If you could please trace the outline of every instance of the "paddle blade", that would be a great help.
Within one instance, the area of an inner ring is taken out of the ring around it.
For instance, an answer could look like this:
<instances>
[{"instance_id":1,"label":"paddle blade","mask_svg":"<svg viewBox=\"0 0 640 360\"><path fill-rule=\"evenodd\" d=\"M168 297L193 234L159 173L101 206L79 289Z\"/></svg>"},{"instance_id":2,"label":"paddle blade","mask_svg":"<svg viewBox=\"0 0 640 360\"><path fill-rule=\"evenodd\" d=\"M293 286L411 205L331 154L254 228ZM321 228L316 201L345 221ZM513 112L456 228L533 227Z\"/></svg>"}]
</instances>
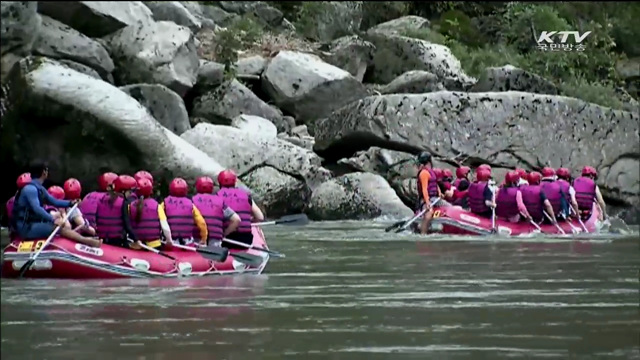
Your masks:
<instances>
[{"instance_id":1,"label":"paddle blade","mask_svg":"<svg viewBox=\"0 0 640 360\"><path fill-rule=\"evenodd\" d=\"M405 220L401 220L403 221L399 221L385 228L385 232L390 232L392 230L397 228L401 226L405 223Z\"/></svg>"},{"instance_id":2,"label":"paddle blade","mask_svg":"<svg viewBox=\"0 0 640 360\"><path fill-rule=\"evenodd\" d=\"M310 222L306 214L293 214L295 215L290 215L284 216L277 220L276 221L275 223L279 225L298 226L306 225Z\"/></svg>"},{"instance_id":3,"label":"paddle blade","mask_svg":"<svg viewBox=\"0 0 640 360\"><path fill-rule=\"evenodd\" d=\"M223 262L228 258L229 253L228 249L221 247L205 247L207 248L200 247L202 248L197 248L197 252L201 254L204 257L213 261L218 262Z\"/></svg>"},{"instance_id":4,"label":"paddle blade","mask_svg":"<svg viewBox=\"0 0 640 360\"><path fill-rule=\"evenodd\" d=\"M255 255L239 252L230 254L234 259L249 266L254 267L259 267L262 263L264 260L262 257Z\"/></svg>"},{"instance_id":5,"label":"paddle blade","mask_svg":"<svg viewBox=\"0 0 640 360\"><path fill-rule=\"evenodd\" d=\"M20 268L19 277L20 278L22 278L26 272L32 265L34 261L35 260L30 259Z\"/></svg>"}]
</instances>

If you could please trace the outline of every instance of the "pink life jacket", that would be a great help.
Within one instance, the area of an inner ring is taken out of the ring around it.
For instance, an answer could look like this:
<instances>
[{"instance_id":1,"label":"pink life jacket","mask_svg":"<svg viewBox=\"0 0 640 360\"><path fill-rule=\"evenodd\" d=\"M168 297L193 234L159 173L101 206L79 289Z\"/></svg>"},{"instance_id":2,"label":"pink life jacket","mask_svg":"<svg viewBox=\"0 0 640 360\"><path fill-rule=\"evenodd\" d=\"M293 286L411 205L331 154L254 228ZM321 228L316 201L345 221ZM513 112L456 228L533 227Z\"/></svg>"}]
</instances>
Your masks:
<instances>
[{"instance_id":1,"label":"pink life jacket","mask_svg":"<svg viewBox=\"0 0 640 360\"><path fill-rule=\"evenodd\" d=\"M500 188L496 197L496 216L504 218L510 218L519 213L519 210L517 204L517 194L519 190L518 187L512 186L514 187L504 187Z\"/></svg>"},{"instance_id":2,"label":"pink life jacket","mask_svg":"<svg viewBox=\"0 0 640 360\"><path fill-rule=\"evenodd\" d=\"M193 216L193 203L188 197L181 197L167 196L164 200L164 205L165 211L173 239L191 239L193 236L194 230L196 226Z\"/></svg>"},{"instance_id":3,"label":"pink life jacket","mask_svg":"<svg viewBox=\"0 0 640 360\"><path fill-rule=\"evenodd\" d=\"M198 194L192 197L193 203L200 212L206 222L208 233L208 240L214 240L218 241L223 239L224 206L224 202L222 197L210 194ZM194 234L199 232L195 231ZM194 235L197 237L200 235Z\"/></svg>"},{"instance_id":4,"label":"pink life jacket","mask_svg":"<svg viewBox=\"0 0 640 360\"><path fill-rule=\"evenodd\" d=\"M472 182L468 190L468 203L471 211L476 214L481 215L485 214L492 210L486 205L484 197L484 189L488 186L487 182Z\"/></svg>"},{"instance_id":5,"label":"pink life jacket","mask_svg":"<svg viewBox=\"0 0 640 360\"><path fill-rule=\"evenodd\" d=\"M132 229L138 240L148 241L157 240L161 238L162 233L158 211L159 204L154 198L146 198L142 199L138 198L131 203L129 208L131 225ZM138 203L143 200L142 211L140 217L140 222L136 221L138 214Z\"/></svg>"},{"instance_id":6,"label":"pink life jacket","mask_svg":"<svg viewBox=\"0 0 640 360\"><path fill-rule=\"evenodd\" d=\"M98 236L103 239L122 239L124 236L124 228L122 216L122 208L124 200L122 196L118 195L116 199L111 203L109 194L104 194L98 203L95 216L96 226L96 232Z\"/></svg>"},{"instance_id":7,"label":"pink life jacket","mask_svg":"<svg viewBox=\"0 0 640 360\"><path fill-rule=\"evenodd\" d=\"M249 194L245 190L235 187L233 188L221 188L216 194L216 196L220 196L223 200L224 204L236 212L240 216L241 221L236 232L241 233L251 233L252 205L249 198ZM230 224L226 221L223 225L225 229Z\"/></svg>"},{"instance_id":8,"label":"pink life jacket","mask_svg":"<svg viewBox=\"0 0 640 360\"><path fill-rule=\"evenodd\" d=\"M107 193L103 192L94 191L87 194L79 205L79 208L81 212L90 225L96 225L96 213L98 205L100 201Z\"/></svg>"},{"instance_id":9,"label":"pink life jacket","mask_svg":"<svg viewBox=\"0 0 640 360\"><path fill-rule=\"evenodd\" d=\"M571 186L566 180L562 179L559 179L555 182L557 182L565 198L570 207L571 201L570 188Z\"/></svg>"},{"instance_id":10,"label":"pink life jacket","mask_svg":"<svg viewBox=\"0 0 640 360\"><path fill-rule=\"evenodd\" d=\"M562 201L563 195L561 191L560 185L555 181L542 180L541 185L542 191L545 195L551 204L554 214L560 215L562 208Z\"/></svg>"},{"instance_id":11,"label":"pink life jacket","mask_svg":"<svg viewBox=\"0 0 640 360\"><path fill-rule=\"evenodd\" d=\"M574 180L573 186L575 191L576 200L578 205L579 210L590 213L592 210L596 195L596 185L594 181L590 178L586 177L579 177Z\"/></svg>"},{"instance_id":12,"label":"pink life jacket","mask_svg":"<svg viewBox=\"0 0 640 360\"><path fill-rule=\"evenodd\" d=\"M10 221L12 216L14 201L15 203L15 196L14 194L6 203L6 212L8 220Z\"/></svg>"},{"instance_id":13,"label":"pink life jacket","mask_svg":"<svg viewBox=\"0 0 640 360\"><path fill-rule=\"evenodd\" d=\"M533 220L537 222L541 222L544 218L543 209L544 211L543 203L541 200L542 187L539 185L525 185L520 187L520 190L522 194L523 202L529 214Z\"/></svg>"}]
</instances>

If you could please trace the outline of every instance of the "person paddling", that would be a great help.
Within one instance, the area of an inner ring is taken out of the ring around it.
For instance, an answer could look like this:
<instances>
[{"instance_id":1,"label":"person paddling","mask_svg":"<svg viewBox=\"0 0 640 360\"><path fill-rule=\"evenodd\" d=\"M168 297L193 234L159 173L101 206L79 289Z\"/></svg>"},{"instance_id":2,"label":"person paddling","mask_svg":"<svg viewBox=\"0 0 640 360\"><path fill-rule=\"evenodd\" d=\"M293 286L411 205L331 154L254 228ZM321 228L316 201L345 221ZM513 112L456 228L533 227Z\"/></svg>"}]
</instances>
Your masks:
<instances>
[{"instance_id":1,"label":"person paddling","mask_svg":"<svg viewBox=\"0 0 640 360\"><path fill-rule=\"evenodd\" d=\"M128 238L135 239L135 235L131 227L128 211L128 207L131 201L130 197L137 184L134 178L128 175L119 175L113 182L107 186L108 194L102 197L97 207L96 214L96 229L98 236L104 239L105 243L116 246L129 248L129 243Z\"/></svg>"},{"instance_id":2,"label":"person paddling","mask_svg":"<svg viewBox=\"0 0 640 360\"><path fill-rule=\"evenodd\" d=\"M416 209L416 211L426 210L420 226L420 235L426 235L436 207L440 200L435 200L434 204L431 203L432 199L440 199L441 196L437 181L437 175L432 166L432 156L427 152L423 152L418 155L417 161L418 165L417 184L418 199Z\"/></svg>"},{"instance_id":3,"label":"person paddling","mask_svg":"<svg viewBox=\"0 0 640 360\"><path fill-rule=\"evenodd\" d=\"M132 231L135 237L131 240L144 242L148 247L155 248L160 248L162 245L161 238L163 234L168 248L170 248L173 240L170 228L164 210L152 196L153 192L153 182L147 177L138 176L137 185L137 199L133 200L129 206L129 211ZM136 242L131 248L140 248L140 244ZM140 174L136 173L136 176Z\"/></svg>"},{"instance_id":4,"label":"person paddling","mask_svg":"<svg viewBox=\"0 0 640 360\"><path fill-rule=\"evenodd\" d=\"M66 217L66 208L57 208L51 205L45 205L44 207L46 211L47 211L52 215L55 220L59 218L61 219ZM58 200L64 200L65 196L64 189L58 186L52 186L47 189L48 193L54 198ZM63 227L72 228L69 221L70 215L64 223Z\"/></svg>"},{"instance_id":5,"label":"person paddling","mask_svg":"<svg viewBox=\"0 0 640 360\"><path fill-rule=\"evenodd\" d=\"M527 185L529 184L527 178L528 178L528 174L526 170L522 168L516 168L515 170L516 172L519 176L518 186Z\"/></svg>"},{"instance_id":6,"label":"person paddling","mask_svg":"<svg viewBox=\"0 0 640 360\"><path fill-rule=\"evenodd\" d=\"M478 167L476 170L476 179L470 186L468 192L468 201L471 212L482 217L488 218L492 218L492 208L495 208L494 193L489 182L491 179L491 172L490 168L484 167Z\"/></svg>"},{"instance_id":7,"label":"person paddling","mask_svg":"<svg viewBox=\"0 0 640 360\"><path fill-rule=\"evenodd\" d=\"M528 220L531 218L522 199L522 194L518 186L520 178L519 174L515 171L509 171L505 176L505 185L499 189L496 198L496 216L504 218L513 223L516 223L520 221L521 217Z\"/></svg>"},{"instance_id":8,"label":"person paddling","mask_svg":"<svg viewBox=\"0 0 640 360\"><path fill-rule=\"evenodd\" d=\"M579 210L576 198L576 193L574 188L571 184L571 171L567 168L557 168L556 173L557 181L565 197L565 200L573 210L566 214L566 217L577 216L579 214Z\"/></svg>"},{"instance_id":9,"label":"person paddling","mask_svg":"<svg viewBox=\"0 0 640 360\"><path fill-rule=\"evenodd\" d=\"M72 206L79 201L74 201L58 200L52 197L41 184L48 178L49 170L47 165L43 163L35 163L30 166L31 181L18 191L12 212L12 227L21 239L44 239L54 232L56 226L60 226L59 234L68 239L94 247L100 247L102 240L83 236L77 232L69 228L64 228L63 218L58 218L54 220L53 216L44 209L44 205L51 205L58 208L67 208Z\"/></svg>"},{"instance_id":10,"label":"person paddling","mask_svg":"<svg viewBox=\"0 0 640 360\"><path fill-rule=\"evenodd\" d=\"M95 191L88 193L78 207L91 226L96 226L96 213L99 202L105 196L109 190L108 188L118 177L118 175L112 172L106 172L98 177L98 191Z\"/></svg>"},{"instance_id":11,"label":"person paddling","mask_svg":"<svg viewBox=\"0 0 640 360\"><path fill-rule=\"evenodd\" d=\"M225 205L234 210L239 216L241 220L237 230L228 234L226 238L240 242L249 245L253 244L253 235L251 225L251 221L259 222L264 220L264 216L260 208L256 205L251 196L247 191L236 186L237 182L236 174L231 170L227 169L219 173L217 178L220 188L216 195L222 198ZM225 242L222 242L224 246L230 249L241 249L245 248ZM223 223L224 228L229 226L229 220Z\"/></svg>"},{"instance_id":12,"label":"person paddling","mask_svg":"<svg viewBox=\"0 0 640 360\"><path fill-rule=\"evenodd\" d=\"M192 197L193 204L198 208L206 223L208 234L207 245L214 246L220 246L223 238L228 236L237 230L241 222L240 216L232 209L224 203L224 197L212 194L214 189L214 182L210 177L204 176L198 178L195 185L197 194Z\"/></svg>"},{"instance_id":13,"label":"person paddling","mask_svg":"<svg viewBox=\"0 0 640 360\"><path fill-rule=\"evenodd\" d=\"M193 233L197 227L198 230L196 238L200 243L205 244L208 236L206 223L197 207L193 203L187 196L188 192L188 184L183 178L174 178L169 186L169 194L160 206L165 213L171 232L173 240L178 242L183 245L191 245L194 241Z\"/></svg>"},{"instance_id":14,"label":"person paddling","mask_svg":"<svg viewBox=\"0 0 640 360\"><path fill-rule=\"evenodd\" d=\"M556 216L562 218L562 214L566 215L569 211L569 204L566 200L565 194L560 185L555 179L555 169L548 167L544 167L541 171L542 178L541 181L541 187L544 194L549 201Z\"/></svg>"},{"instance_id":15,"label":"person paddling","mask_svg":"<svg viewBox=\"0 0 640 360\"><path fill-rule=\"evenodd\" d=\"M96 231L85 218L80 209L76 207L69 216L68 221L73 229L85 235L92 236L96 236ZM76 200L80 199L82 190L80 182L74 178L68 178L63 185L65 199L70 200Z\"/></svg>"},{"instance_id":16,"label":"person paddling","mask_svg":"<svg viewBox=\"0 0 640 360\"><path fill-rule=\"evenodd\" d=\"M557 223L553 209L551 204L544 194L540 185L542 175L538 172L535 171L528 174L528 179L529 185L522 185L521 190L524 204L532 220L539 224L545 219L544 212L546 210L555 225Z\"/></svg>"},{"instance_id":17,"label":"person paddling","mask_svg":"<svg viewBox=\"0 0 640 360\"><path fill-rule=\"evenodd\" d=\"M596 182L598 174L596 169L590 166L585 166L582 170L582 175L574 180L573 184L576 194L576 199L580 216L584 220L591 216L594 200L596 201L600 208L599 220L601 221L607 218L606 210L606 206L599 188Z\"/></svg>"}]
</instances>

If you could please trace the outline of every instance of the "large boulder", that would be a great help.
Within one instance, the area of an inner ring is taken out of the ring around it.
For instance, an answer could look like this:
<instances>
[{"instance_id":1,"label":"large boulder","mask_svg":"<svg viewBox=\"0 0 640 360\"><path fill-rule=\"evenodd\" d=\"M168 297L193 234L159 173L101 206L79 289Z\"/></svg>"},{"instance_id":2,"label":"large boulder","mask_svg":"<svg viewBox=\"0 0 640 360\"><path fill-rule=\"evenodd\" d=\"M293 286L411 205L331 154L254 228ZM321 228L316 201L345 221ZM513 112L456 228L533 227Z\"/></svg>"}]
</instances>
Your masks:
<instances>
[{"instance_id":1,"label":"large boulder","mask_svg":"<svg viewBox=\"0 0 640 360\"><path fill-rule=\"evenodd\" d=\"M383 216L397 218L408 217L412 215L412 210L405 206L385 180L381 176L374 174L361 172L348 174L332 179L322 184L312 192L308 210L309 217L315 220L342 220L349 219L356 220L377 218Z\"/></svg>"},{"instance_id":2,"label":"large boulder","mask_svg":"<svg viewBox=\"0 0 640 360\"><path fill-rule=\"evenodd\" d=\"M14 65L23 58L23 56L10 52L2 55L0 62L0 79L3 84L6 76L7 76Z\"/></svg>"},{"instance_id":3,"label":"large boulder","mask_svg":"<svg viewBox=\"0 0 640 360\"><path fill-rule=\"evenodd\" d=\"M151 11L140 1L121 1L117 2L101 1L38 1L38 12L48 16L68 25L86 35L93 38L102 37L115 32L129 25L148 24L153 22L153 16Z\"/></svg>"},{"instance_id":4,"label":"large boulder","mask_svg":"<svg viewBox=\"0 0 640 360\"><path fill-rule=\"evenodd\" d=\"M396 78L390 83L380 89L380 94L411 93L424 93L445 90L444 86L439 80L437 76L429 72L420 70L412 70L414 71L409 71L402 74Z\"/></svg>"},{"instance_id":5,"label":"large boulder","mask_svg":"<svg viewBox=\"0 0 640 360\"><path fill-rule=\"evenodd\" d=\"M244 58L239 59L235 64L236 70L237 75L251 75L260 76L263 72L265 68L268 63L267 59L259 55L255 55Z\"/></svg>"},{"instance_id":6,"label":"large boulder","mask_svg":"<svg viewBox=\"0 0 640 360\"><path fill-rule=\"evenodd\" d=\"M354 100L360 99L367 94L363 85L348 72L326 63L314 55L289 51L281 51L269 64L262 77L263 88L279 107L294 115L297 120L305 121L318 119L329 114L334 110Z\"/></svg>"},{"instance_id":7,"label":"large boulder","mask_svg":"<svg viewBox=\"0 0 640 360\"><path fill-rule=\"evenodd\" d=\"M191 128L187 111L183 100L180 96L170 89L160 84L134 84L119 88L128 94L149 110L151 114L160 124L174 133L180 135Z\"/></svg>"},{"instance_id":8,"label":"large boulder","mask_svg":"<svg viewBox=\"0 0 640 360\"><path fill-rule=\"evenodd\" d=\"M224 74L225 66L219 63L205 60L199 60L199 67L197 75L197 81L194 89L200 95L215 89L219 86L224 82Z\"/></svg>"},{"instance_id":9,"label":"large boulder","mask_svg":"<svg viewBox=\"0 0 640 360\"><path fill-rule=\"evenodd\" d=\"M38 36L33 46L33 53L55 59L65 59L74 61L92 68L105 78L109 76L114 69L114 64L107 51L100 43L82 34L76 30L56 20L42 14L42 25Z\"/></svg>"},{"instance_id":10,"label":"large boulder","mask_svg":"<svg viewBox=\"0 0 640 360\"><path fill-rule=\"evenodd\" d=\"M251 90L235 79L230 82L227 82L215 90L206 93L195 100L192 115L203 118L214 124L230 125L231 121L236 117L243 114L259 116L267 119L274 123L279 129L282 125L282 113L276 108L266 103L255 95Z\"/></svg>"},{"instance_id":11,"label":"large boulder","mask_svg":"<svg viewBox=\"0 0 640 360\"><path fill-rule=\"evenodd\" d=\"M199 61L193 33L187 28L168 21L160 21L147 24L130 25L109 36L106 41L117 68L113 75L120 86L134 83L158 83L166 86L182 96L195 84L199 66Z\"/></svg>"},{"instance_id":12,"label":"large boulder","mask_svg":"<svg viewBox=\"0 0 640 360\"><path fill-rule=\"evenodd\" d=\"M159 21L170 21L182 26L188 27L190 29L195 32L201 28L202 24L200 20L193 14L179 1L145 1L144 3L152 12L154 20Z\"/></svg>"},{"instance_id":13,"label":"large boulder","mask_svg":"<svg viewBox=\"0 0 640 360\"><path fill-rule=\"evenodd\" d=\"M311 191L330 177L330 173L325 169L321 167L321 159L312 152L276 138L260 136L233 127L200 123L180 137L217 160L220 164L235 171L241 179L249 181L251 187L255 189L266 189L258 193L265 194L274 187L281 188L278 192L285 192L284 184L293 189L303 189L290 194L287 198L292 203L305 204ZM286 176L276 175L273 171L269 170L264 178L251 174L259 168L271 168ZM277 206L270 209L266 203L268 213L277 210ZM295 184L290 178L296 179ZM297 208L298 212L303 208Z\"/></svg>"},{"instance_id":14,"label":"large boulder","mask_svg":"<svg viewBox=\"0 0 640 360\"><path fill-rule=\"evenodd\" d=\"M311 194L307 186L301 181L290 175L283 173L272 167L259 167L240 179L252 190L252 198L267 212L267 216L272 217L277 217L288 214L302 212L306 207Z\"/></svg>"},{"instance_id":15,"label":"large boulder","mask_svg":"<svg viewBox=\"0 0 640 360\"><path fill-rule=\"evenodd\" d=\"M121 173L132 173L142 168L150 170L161 184L175 176L180 176L190 179L203 175L215 177L222 168L217 162L158 123L144 107L128 94L105 82L75 71L52 60L44 58L26 58L12 70L7 83L10 90L8 95L12 110L3 118L3 132L11 141L2 143L2 154L11 154L16 166L22 167L35 158L47 160L54 170L54 181L61 181L72 176L82 180L89 191L95 184L95 178L102 171L109 170Z\"/></svg>"},{"instance_id":16,"label":"large boulder","mask_svg":"<svg viewBox=\"0 0 640 360\"><path fill-rule=\"evenodd\" d=\"M321 58L328 63L349 72L353 76L359 81L362 82L368 66L372 64L373 56L375 50L375 46L369 42L364 40L356 35L342 37L335 40L330 43L327 51L320 54Z\"/></svg>"},{"instance_id":17,"label":"large boulder","mask_svg":"<svg viewBox=\"0 0 640 360\"><path fill-rule=\"evenodd\" d=\"M639 118L637 113L614 110L573 98L517 92L483 93L465 93L442 91L437 93L372 96L350 104L335 112L329 117L314 124L316 142L315 151L328 160L344 157L344 151L364 150L374 145L390 148L403 146L408 151L417 152L426 148L442 158L471 157L478 163L483 162L507 168L523 165L530 169L546 166L568 166L576 171L586 164L594 165L600 173L599 184L608 198L629 204L638 203L640 193L639 166Z\"/></svg>"},{"instance_id":18,"label":"large boulder","mask_svg":"<svg viewBox=\"0 0 640 360\"><path fill-rule=\"evenodd\" d=\"M430 22L426 19L418 16L411 15L398 18L382 23L376 25L368 30L368 33L376 33L388 35L402 35L413 32L426 31L430 29Z\"/></svg>"},{"instance_id":19,"label":"large boulder","mask_svg":"<svg viewBox=\"0 0 640 360\"><path fill-rule=\"evenodd\" d=\"M361 1L324 1L320 2L308 2L303 5L303 20L299 22L302 26L298 26L298 30L306 37L319 41L330 41L342 36L355 33L359 30L363 14Z\"/></svg>"},{"instance_id":20,"label":"large boulder","mask_svg":"<svg viewBox=\"0 0 640 360\"><path fill-rule=\"evenodd\" d=\"M237 128L246 132L254 134L254 136L260 136L272 138L276 138L277 134L277 129L275 125L268 120L258 116L248 115L240 115L235 118L231 121L231 126Z\"/></svg>"},{"instance_id":21,"label":"large boulder","mask_svg":"<svg viewBox=\"0 0 640 360\"><path fill-rule=\"evenodd\" d=\"M0 4L0 12L1 30L0 34L1 42L1 55L11 52L22 55L28 54L35 39L39 31L41 20L37 13L37 3L32 1L19 2L7 1L2 1Z\"/></svg>"},{"instance_id":22,"label":"large boulder","mask_svg":"<svg viewBox=\"0 0 640 360\"><path fill-rule=\"evenodd\" d=\"M83 64L71 60L61 59L57 61L61 64L81 73L88 75L97 79L103 79L98 72L92 68ZM113 79L109 74L108 79ZM107 82L112 83L112 80Z\"/></svg>"},{"instance_id":23,"label":"large boulder","mask_svg":"<svg viewBox=\"0 0 640 360\"><path fill-rule=\"evenodd\" d=\"M201 28L212 29L216 26L216 22L204 13L203 8L208 8L213 7L218 8L220 11L225 12L216 6L213 6L201 4L197 1L182 1L180 2L199 23ZM218 24L222 26L222 24Z\"/></svg>"},{"instance_id":24,"label":"large boulder","mask_svg":"<svg viewBox=\"0 0 640 360\"><path fill-rule=\"evenodd\" d=\"M390 26L386 22L367 31L366 39L375 45L376 49L373 60L370 82L382 84L388 83L398 76L410 70L424 70L434 74L443 81L446 79L450 85L450 90L464 90L475 84L475 79L469 76L464 72L458 59L453 55L448 47L430 42L401 35L402 31L394 30L398 25Z\"/></svg>"},{"instance_id":25,"label":"large boulder","mask_svg":"<svg viewBox=\"0 0 640 360\"><path fill-rule=\"evenodd\" d=\"M533 93L555 95L559 94L559 90L552 82L537 75L510 65L500 67L494 67L486 68L477 83L472 87L470 91L475 92L520 91Z\"/></svg>"}]
</instances>

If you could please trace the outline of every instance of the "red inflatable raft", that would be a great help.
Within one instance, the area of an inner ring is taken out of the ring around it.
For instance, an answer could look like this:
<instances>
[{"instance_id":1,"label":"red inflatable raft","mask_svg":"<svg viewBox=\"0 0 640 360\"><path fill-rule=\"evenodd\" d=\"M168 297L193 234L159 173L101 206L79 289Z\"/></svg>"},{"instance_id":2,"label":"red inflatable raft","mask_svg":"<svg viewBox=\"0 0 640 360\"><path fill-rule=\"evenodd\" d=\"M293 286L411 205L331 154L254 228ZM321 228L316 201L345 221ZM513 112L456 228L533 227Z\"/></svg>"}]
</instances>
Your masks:
<instances>
[{"instance_id":1,"label":"red inflatable raft","mask_svg":"<svg viewBox=\"0 0 640 360\"><path fill-rule=\"evenodd\" d=\"M231 250L225 262L215 262L202 256L197 252L180 249L163 252L177 259L175 260L144 250L135 250L103 244L100 248L92 248L58 236L40 254L30 269L25 273L23 277L36 278L82 279L150 278L168 278L182 276L200 276L246 274L246 273L259 274L264 270L269 259L268 253L256 250L240 251L261 257L264 261L258 266L250 266L234 259L233 255L238 250ZM2 276L8 278L18 277L20 269L34 252L43 244L46 240L15 240L4 249L4 260L2 266ZM253 226L254 239L253 246L268 248L261 227Z\"/></svg>"},{"instance_id":2,"label":"red inflatable raft","mask_svg":"<svg viewBox=\"0 0 640 360\"><path fill-rule=\"evenodd\" d=\"M430 227L432 233L438 233L456 235L487 235L492 233L492 222L491 218L485 218L477 215L458 206L439 206L434 212L434 217ZM510 236L516 236L530 234L538 231L536 227L529 222L523 221L516 223L512 223L505 219L496 218L495 225L498 234ZM558 224L566 234L572 234L575 229L579 233L592 233L597 231L602 226L598 220L599 213L599 209L595 204L590 218L583 221L586 231L577 220L572 220L570 226L567 222L559 221ZM562 234L555 225L544 223L539 225L540 229L539 233L550 234ZM418 219L414 224L420 224Z\"/></svg>"}]
</instances>

